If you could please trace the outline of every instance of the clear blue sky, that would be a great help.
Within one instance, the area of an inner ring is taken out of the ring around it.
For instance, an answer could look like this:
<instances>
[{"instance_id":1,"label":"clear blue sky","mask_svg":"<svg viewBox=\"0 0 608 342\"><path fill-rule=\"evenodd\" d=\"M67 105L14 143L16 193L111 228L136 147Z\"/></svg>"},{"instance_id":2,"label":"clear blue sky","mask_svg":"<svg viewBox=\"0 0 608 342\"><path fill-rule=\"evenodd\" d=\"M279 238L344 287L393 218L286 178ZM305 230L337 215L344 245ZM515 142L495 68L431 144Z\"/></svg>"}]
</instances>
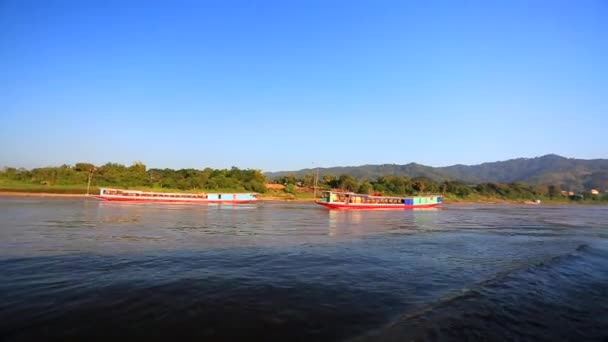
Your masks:
<instances>
[{"instance_id":1,"label":"clear blue sky","mask_svg":"<svg viewBox=\"0 0 608 342\"><path fill-rule=\"evenodd\" d=\"M577 158L608 158L608 143L605 137L608 121L608 0L470 1L302 1L188 1L0 0L0 166L33 167L85 161L101 164L110 161L129 164L138 159L150 167L249 167L272 171L324 166L417 162L434 166L469 164L554 153Z\"/></svg>"}]
</instances>

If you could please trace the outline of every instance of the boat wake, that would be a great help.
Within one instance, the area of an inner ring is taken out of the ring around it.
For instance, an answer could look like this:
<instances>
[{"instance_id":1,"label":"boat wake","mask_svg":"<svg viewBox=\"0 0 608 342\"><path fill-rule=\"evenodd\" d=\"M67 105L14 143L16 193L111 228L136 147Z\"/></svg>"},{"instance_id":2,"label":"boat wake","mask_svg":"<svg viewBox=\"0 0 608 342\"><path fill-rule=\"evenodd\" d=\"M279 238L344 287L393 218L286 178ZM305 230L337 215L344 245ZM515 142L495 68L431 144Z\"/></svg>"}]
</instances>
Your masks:
<instances>
[{"instance_id":1,"label":"boat wake","mask_svg":"<svg viewBox=\"0 0 608 342\"><path fill-rule=\"evenodd\" d=\"M387 327L354 339L358 341L444 340L583 340L587 341L600 340L605 341L608 337L608 316L604 313L608 304L608 266L608 252L582 243L572 252L533 263L523 267L498 274L494 277L442 298L438 301L402 316Z\"/></svg>"}]
</instances>

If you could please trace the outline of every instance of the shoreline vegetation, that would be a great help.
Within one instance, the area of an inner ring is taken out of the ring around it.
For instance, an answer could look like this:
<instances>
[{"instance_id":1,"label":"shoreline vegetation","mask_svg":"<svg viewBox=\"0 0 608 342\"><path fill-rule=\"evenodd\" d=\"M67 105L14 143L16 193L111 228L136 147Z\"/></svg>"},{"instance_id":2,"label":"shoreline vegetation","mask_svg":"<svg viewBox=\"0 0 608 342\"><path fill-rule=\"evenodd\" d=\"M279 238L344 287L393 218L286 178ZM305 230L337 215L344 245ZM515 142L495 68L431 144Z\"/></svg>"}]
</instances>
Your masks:
<instances>
[{"instance_id":1,"label":"shoreline vegetation","mask_svg":"<svg viewBox=\"0 0 608 342\"><path fill-rule=\"evenodd\" d=\"M406 176L388 175L372 179L358 179L349 174L317 176L312 172L301 177L292 174L269 180L261 170L232 168L228 169L149 169L142 163L136 162L129 166L113 163L109 163L99 166L88 163L39 168L29 170L7 167L0 171L0 196L75 197L85 197L88 189L90 195L98 194L101 187L160 192L254 192L260 194L261 201L287 201L312 202L315 186L318 198L322 190L338 190L358 193L400 196L411 196L437 194L444 195L444 203L508 203L531 204L537 199L546 204L608 204L608 193L595 194L588 192L566 192L561 185L546 184L540 185L532 185L521 182L509 183L488 182L476 184L468 184L452 180L437 181L424 177L411 178Z\"/></svg>"},{"instance_id":2,"label":"shoreline vegetation","mask_svg":"<svg viewBox=\"0 0 608 342\"><path fill-rule=\"evenodd\" d=\"M92 193L88 195L85 193L65 193L43 192L31 192L15 189L0 189L0 197L28 197L51 198L91 198L98 193ZM464 199L445 197L444 204L532 204L528 201L522 200L511 200L500 198L486 197L488 198ZM310 203L314 202L314 198L306 196L287 196L281 195L277 196L261 194L260 201L277 202L283 202ZM566 205L572 204L576 205L585 204L608 204L605 202L574 201L560 200L549 200L545 202L540 202L543 204Z\"/></svg>"},{"instance_id":3,"label":"shoreline vegetation","mask_svg":"<svg viewBox=\"0 0 608 342\"><path fill-rule=\"evenodd\" d=\"M0 187L0 197L29 197L52 198L85 198L92 197L99 193L99 188L92 188L89 195L86 194L86 188L55 188L51 187L47 188L31 188L27 189L21 188L12 188ZM458 198L448 194L444 196L444 203L449 204L530 204L529 200L519 199L507 199L495 197ZM273 191L260 194L260 201L281 202L300 202L305 203L314 201L313 194L310 189L303 189L295 194L282 193L277 191ZM602 201L575 201L563 199L549 199L540 203L547 204L608 204ZM158 189L144 189L140 188L136 190L149 191L163 191ZM186 191L173 190L172 192L184 192ZM232 190L227 190L224 192L232 192ZM200 192L212 192L202 190Z\"/></svg>"}]
</instances>

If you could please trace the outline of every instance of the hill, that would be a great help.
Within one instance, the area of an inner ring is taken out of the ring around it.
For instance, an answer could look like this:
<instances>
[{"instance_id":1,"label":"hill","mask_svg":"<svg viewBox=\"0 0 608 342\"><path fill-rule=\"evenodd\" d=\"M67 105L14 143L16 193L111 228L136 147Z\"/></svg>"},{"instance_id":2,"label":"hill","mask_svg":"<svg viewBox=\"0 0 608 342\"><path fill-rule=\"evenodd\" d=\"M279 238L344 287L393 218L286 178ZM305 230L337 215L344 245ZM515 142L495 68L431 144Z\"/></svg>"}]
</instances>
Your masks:
<instances>
[{"instance_id":1,"label":"hill","mask_svg":"<svg viewBox=\"0 0 608 342\"><path fill-rule=\"evenodd\" d=\"M553 154L532 158L520 158L503 161L491 162L474 165L456 165L444 167L434 167L413 163L403 165L389 164L320 168L319 175L335 175L348 174L361 179L366 178L371 179L387 175L405 175L411 177L427 177L436 181L455 180L470 183L493 182L509 183L514 182L523 182L534 185L545 184L552 184L560 187L565 190L577 191L594 188L603 191L608 190L608 159L595 159L591 160L568 158ZM296 171L269 172L265 175L271 179L288 175L294 173L298 178L315 173L315 169L303 169Z\"/></svg>"}]
</instances>

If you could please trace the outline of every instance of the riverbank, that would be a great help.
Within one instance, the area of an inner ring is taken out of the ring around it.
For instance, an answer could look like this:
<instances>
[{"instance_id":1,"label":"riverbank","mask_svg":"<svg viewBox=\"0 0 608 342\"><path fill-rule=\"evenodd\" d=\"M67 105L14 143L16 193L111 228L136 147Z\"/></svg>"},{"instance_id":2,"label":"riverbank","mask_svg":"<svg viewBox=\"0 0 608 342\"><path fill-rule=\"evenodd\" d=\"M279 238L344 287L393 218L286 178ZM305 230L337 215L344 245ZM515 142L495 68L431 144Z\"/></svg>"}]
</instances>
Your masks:
<instances>
[{"instance_id":1,"label":"riverbank","mask_svg":"<svg viewBox=\"0 0 608 342\"><path fill-rule=\"evenodd\" d=\"M464 205L481 204L523 204L532 206L545 204L556 205L567 205L594 204L599 205L608 203L599 201L580 201L558 200L547 200L543 201L539 204L532 203L527 200L515 200L499 198L480 198L472 199L446 198L443 203L450 204L460 204ZM22 191L11 191L1 190L0 197L30 197L53 198L83 198L92 197L92 195L73 193L32 192ZM311 197L305 197L295 196L290 194L280 195L274 194L260 194L260 201L275 202L313 203L315 199Z\"/></svg>"},{"instance_id":2,"label":"riverbank","mask_svg":"<svg viewBox=\"0 0 608 342\"><path fill-rule=\"evenodd\" d=\"M47 192L35 192L13 191L0 191L0 197L5 197L9 196L14 197L40 197L75 198L84 198L91 197L94 195L80 194L51 193ZM285 196L267 196L261 195L260 198L261 201L269 201L292 202L314 202L314 198L301 198Z\"/></svg>"},{"instance_id":3,"label":"riverbank","mask_svg":"<svg viewBox=\"0 0 608 342\"><path fill-rule=\"evenodd\" d=\"M74 197L80 198L91 197L91 195L81 194L50 193L34 192L12 191L0 191L0 197L10 196L15 197L69 197L67 198Z\"/></svg>"}]
</instances>

